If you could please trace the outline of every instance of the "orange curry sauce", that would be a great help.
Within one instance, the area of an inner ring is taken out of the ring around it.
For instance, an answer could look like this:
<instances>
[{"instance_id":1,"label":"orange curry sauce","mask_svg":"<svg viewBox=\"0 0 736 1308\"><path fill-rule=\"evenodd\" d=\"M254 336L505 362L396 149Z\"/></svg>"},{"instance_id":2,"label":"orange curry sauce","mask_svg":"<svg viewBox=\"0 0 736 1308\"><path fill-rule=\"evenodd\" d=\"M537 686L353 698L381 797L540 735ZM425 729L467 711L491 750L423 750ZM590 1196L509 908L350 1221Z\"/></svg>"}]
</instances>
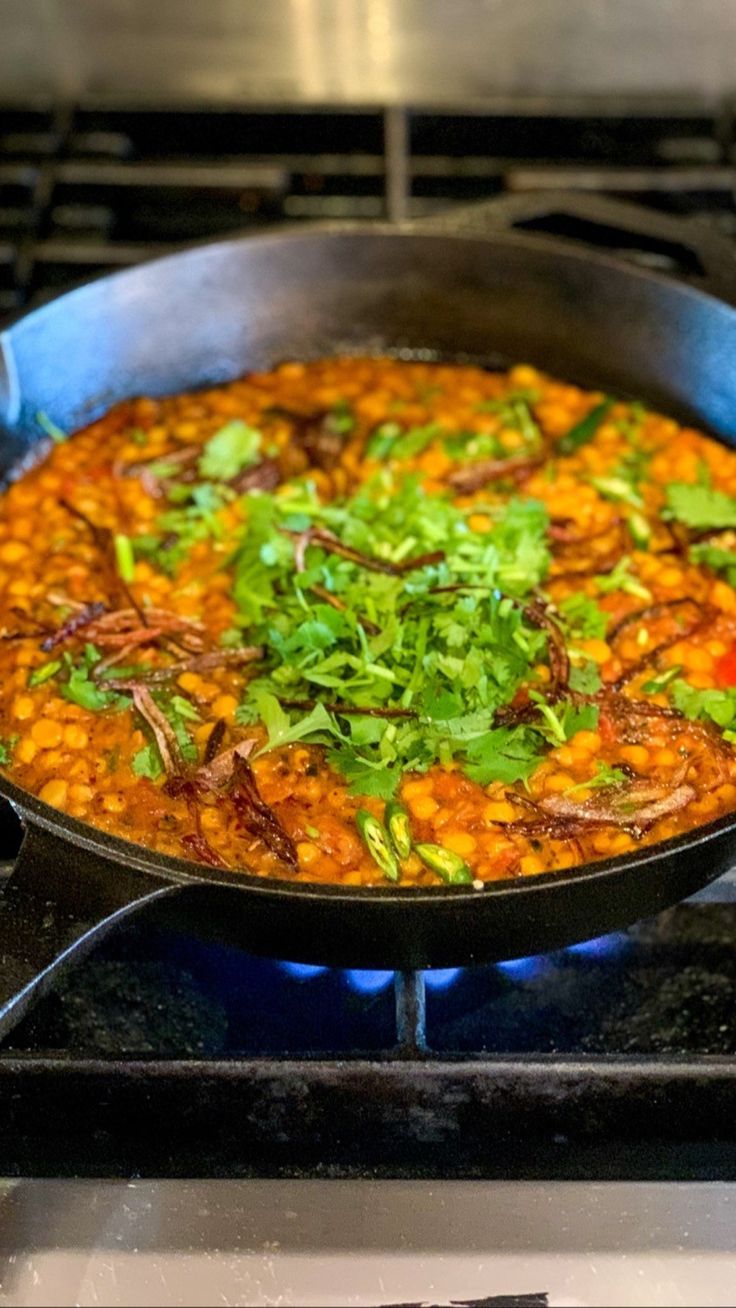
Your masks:
<instances>
[{"instance_id":1,"label":"orange curry sauce","mask_svg":"<svg viewBox=\"0 0 736 1308\"><path fill-rule=\"evenodd\" d=\"M736 673L736 565L736 536L736 453L666 417L549 378L525 365L503 374L463 366L344 358L283 366L199 393L128 401L50 451L0 499L0 730L4 770L17 784L82 821L159 851L261 875L320 882L434 885L444 879L486 881L536 874L614 855L695 827L736 808L736 759L730 735ZM383 523L408 481L419 488L429 522L435 502L453 513L471 547L487 549L500 529L499 563L455 573L450 546ZM376 537L364 510L359 549L338 516L320 518L316 505L338 508L376 496ZM272 537L244 567L254 514L275 502ZM502 529L510 502L535 508L516 543ZM336 650L350 653L323 681L308 679ZM410 732L432 732L432 748L395 744ZM254 613L259 558L271 589ZM388 650L381 623L390 601L393 617ZM311 733L303 724L321 703L324 717ZM397 841L388 832L392 813L403 826ZM281 648L268 636L282 621Z\"/></svg>"}]
</instances>

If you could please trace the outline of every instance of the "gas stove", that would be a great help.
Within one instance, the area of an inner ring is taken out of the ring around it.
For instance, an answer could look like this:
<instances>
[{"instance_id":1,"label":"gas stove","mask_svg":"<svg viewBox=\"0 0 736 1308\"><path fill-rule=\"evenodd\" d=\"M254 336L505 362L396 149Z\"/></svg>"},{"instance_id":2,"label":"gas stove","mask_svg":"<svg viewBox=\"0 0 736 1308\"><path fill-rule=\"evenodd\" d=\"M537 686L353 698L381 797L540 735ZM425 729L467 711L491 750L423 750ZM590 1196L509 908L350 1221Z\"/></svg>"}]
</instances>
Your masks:
<instances>
[{"instance_id":1,"label":"gas stove","mask_svg":"<svg viewBox=\"0 0 736 1308\"><path fill-rule=\"evenodd\" d=\"M618 1182L637 1221L653 1223L666 1181L692 1184L672 1231L693 1226L705 1183L711 1212L736 1176L736 879L727 876L699 898L628 930L543 957L507 960L492 967L409 974L319 968L252 956L202 938L195 906L155 907L118 931L40 1001L0 1049L0 1174L12 1177L243 1178L256 1207L273 1201L274 1187L297 1177L306 1188L340 1177L342 1204L383 1204L382 1191L349 1189L354 1181L402 1184L402 1212L429 1213L435 1180L454 1181L437 1202L472 1212L466 1181L506 1183L522 1224L533 1180L538 1204L563 1205L579 1183ZM734 128L730 105L681 98L510 102L441 109L363 106L183 109L102 103L17 104L0 109L0 310L9 314L87 277L169 251L194 240L325 218L353 221L419 218L478 197L562 188L622 195L675 214L697 214L736 239ZM497 1302L543 1303L553 1279L537 1276L519 1244L528 1277L466 1277L465 1301L494 1303L488 1285L530 1290ZM442 1275L354 1291L354 1302L450 1301L452 1286ZM607 244L621 256L668 270L672 253L582 225L556 234ZM309 1252L323 1192L302 1188L294 1219L283 1195L277 1229L310 1229L296 1244ZM178 1212L164 1182L139 1183L123 1205ZM57 1183L53 1212L87 1212L91 1192ZM189 1187L190 1213L233 1207L233 1195ZM33 1184L7 1182L0 1205L11 1216L33 1202ZM584 1279L560 1283L550 1302L601 1302ZM242 1302L296 1302L279 1270L271 1293L265 1280ZM0 840L6 875L20 836L13 814L3 809ZM93 1302L101 1287L91 1280L79 1302ZM107 1212L104 1186L93 1201Z\"/></svg>"}]
</instances>

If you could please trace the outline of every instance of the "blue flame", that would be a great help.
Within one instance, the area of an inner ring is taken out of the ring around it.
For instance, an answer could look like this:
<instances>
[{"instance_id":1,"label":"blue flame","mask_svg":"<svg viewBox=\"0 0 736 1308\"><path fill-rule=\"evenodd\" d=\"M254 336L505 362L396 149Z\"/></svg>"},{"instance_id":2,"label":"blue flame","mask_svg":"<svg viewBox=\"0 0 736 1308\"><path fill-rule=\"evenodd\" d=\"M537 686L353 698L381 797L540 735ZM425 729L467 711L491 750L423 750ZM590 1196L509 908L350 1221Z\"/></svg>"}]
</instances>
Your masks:
<instances>
[{"instance_id":1,"label":"blue flame","mask_svg":"<svg viewBox=\"0 0 736 1308\"><path fill-rule=\"evenodd\" d=\"M450 987L463 972L465 969L458 967L452 968L428 970L423 973L426 985L429 988L436 991L441 991Z\"/></svg>"},{"instance_id":2,"label":"blue flame","mask_svg":"<svg viewBox=\"0 0 736 1308\"><path fill-rule=\"evenodd\" d=\"M327 967L302 963L282 961L279 965L281 969L294 978L301 981L307 981L327 971Z\"/></svg>"},{"instance_id":3,"label":"blue flame","mask_svg":"<svg viewBox=\"0 0 736 1308\"><path fill-rule=\"evenodd\" d=\"M603 957L620 951L627 942L627 937L621 933L613 933L577 943L567 947L566 952L597 957Z\"/></svg>"},{"instance_id":4,"label":"blue flame","mask_svg":"<svg viewBox=\"0 0 736 1308\"><path fill-rule=\"evenodd\" d=\"M379 994L393 982L395 973L389 970L349 969L342 972L347 986L356 993L367 995ZM532 980L542 975L552 965L553 955L537 955L502 961L496 967L511 979L523 982ZM628 937L622 933L611 933L566 947L564 953L593 958L603 958L621 951L627 943ZM439 992L449 989L462 976L466 969L459 967L427 970L422 973L428 989ZM277 965L296 981L309 981L330 970L324 966L282 961Z\"/></svg>"},{"instance_id":5,"label":"blue flame","mask_svg":"<svg viewBox=\"0 0 736 1308\"><path fill-rule=\"evenodd\" d=\"M550 967L549 958L544 955L538 955L505 961L497 964L498 969L514 980L525 981L534 979L544 973Z\"/></svg>"},{"instance_id":6,"label":"blue flame","mask_svg":"<svg viewBox=\"0 0 736 1308\"><path fill-rule=\"evenodd\" d=\"M392 983L395 973L391 971L362 969L350 969L344 973L348 987L361 994L378 994Z\"/></svg>"}]
</instances>

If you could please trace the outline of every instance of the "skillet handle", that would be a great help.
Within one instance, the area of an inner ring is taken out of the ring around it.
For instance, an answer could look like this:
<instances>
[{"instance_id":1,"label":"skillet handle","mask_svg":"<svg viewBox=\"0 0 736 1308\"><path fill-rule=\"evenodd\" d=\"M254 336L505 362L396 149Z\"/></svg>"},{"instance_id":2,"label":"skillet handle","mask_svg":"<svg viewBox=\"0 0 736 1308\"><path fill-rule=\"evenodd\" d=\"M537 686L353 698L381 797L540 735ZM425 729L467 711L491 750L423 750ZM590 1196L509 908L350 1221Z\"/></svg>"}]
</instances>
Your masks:
<instances>
[{"instance_id":1,"label":"skillet handle","mask_svg":"<svg viewBox=\"0 0 736 1308\"><path fill-rule=\"evenodd\" d=\"M63 968L85 956L114 926L141 908L178 889L172 885L65 844L34 825L27 825L21 850L12 873L0 898L0 1039L4 1038L25 1014L32 1001L44 991Z\"/></svg>"},{"instance_id":2,"label":"skillet handle","mask_svg":"<svg viewBox=\"0 0 736 1308\"><path fill-rule=\"evenodd\" d=\"M679 275L696 286L736 306L736 253L732 245L704 220L692 217L678 217L598 194L549 190L504 195L405 224L410 230L473 236L491 235L495 232L515 230L596 246L615 251L618 237L621 250L633 248L647 252L662 261L662 270L669 275Z\"/></svg>"}]
</instances>

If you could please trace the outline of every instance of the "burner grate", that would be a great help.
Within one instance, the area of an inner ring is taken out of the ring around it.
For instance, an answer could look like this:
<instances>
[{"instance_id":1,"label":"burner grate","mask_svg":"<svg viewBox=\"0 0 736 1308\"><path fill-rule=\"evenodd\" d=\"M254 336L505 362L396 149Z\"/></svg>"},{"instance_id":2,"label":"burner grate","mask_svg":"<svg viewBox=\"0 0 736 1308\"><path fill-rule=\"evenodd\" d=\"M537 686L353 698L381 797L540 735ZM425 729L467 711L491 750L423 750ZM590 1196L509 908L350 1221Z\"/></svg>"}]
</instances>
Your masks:
<instances>
[{"instance_id":1,"label":"burner grate","mask_svg":"<svg viewBox=\"0 0 736 1308\"><path fill-rule=\"evenodd\" d=\"M352 973L251 957L200 938L197 921L173 927L154 911L123 928L43 998L0 1050L0 1172L11 1174L451 1175L732 1177L736 1174L734 888L720 884L715 893L623 934L538 959L431 974ZM617 194L672 212L697 214L736 236L736 158L731 107L686 99L601 102L509 101L455 109L358 107L342 110L265 107L224 112L81 104L0 107L0 312L10 312L88 277L166 252L192 240L320 218L396 221L493 194L564 188ZM678 261L672 248L640 250L634 242L619 255L667 269ZM0 857L13 857L18 832L7 815L0 823Z\"/></svg>"},{"instance_id":2,"label":"burner grate","mask_svg":"<svg viewBox=\"0 0 736 1308\"><path fill-rule=\"evenodd\" d=\"M0 312L12 310L93 275L163 253L193 240L259 230L272 224L324 219L359 221L427 216L451 205L508 192L558 188L609 192L672 212L704 215L729 234L736 234L734 136L731 106L681 98L622 102L501 101L470 109L374 107L296 109L287 105L220 110L73 105L0 107Z\"/></svg>"}]
</instances>

